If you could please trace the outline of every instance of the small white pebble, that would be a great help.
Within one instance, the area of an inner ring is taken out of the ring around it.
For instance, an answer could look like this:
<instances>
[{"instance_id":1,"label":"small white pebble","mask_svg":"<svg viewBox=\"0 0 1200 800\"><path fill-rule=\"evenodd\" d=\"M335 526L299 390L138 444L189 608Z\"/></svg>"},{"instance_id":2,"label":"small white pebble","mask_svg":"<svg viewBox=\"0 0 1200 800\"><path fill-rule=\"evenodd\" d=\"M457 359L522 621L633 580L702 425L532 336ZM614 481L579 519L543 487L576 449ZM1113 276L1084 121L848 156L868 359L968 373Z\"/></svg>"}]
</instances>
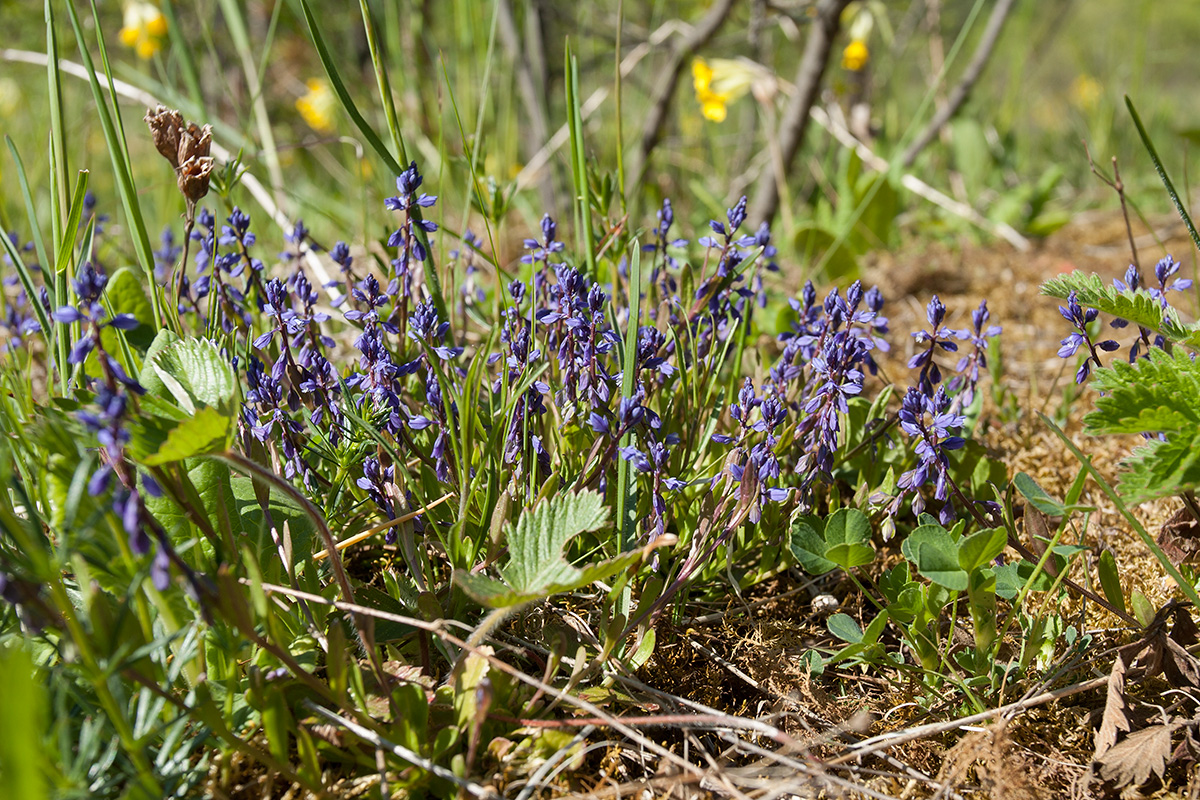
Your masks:
<instances>
[{"instance_id":1,"label":"small white pebble","mask_svg":"<svg viewBox=\"0 0 1200 800\"><path fill-rule=\"evenodd\" d=\"M829 594L821 594L813 598L812 603L813 613L820 617L824 617L830 615L838 609L840 605L839 601L833 596Z\"/></svg>"}]
</instances>

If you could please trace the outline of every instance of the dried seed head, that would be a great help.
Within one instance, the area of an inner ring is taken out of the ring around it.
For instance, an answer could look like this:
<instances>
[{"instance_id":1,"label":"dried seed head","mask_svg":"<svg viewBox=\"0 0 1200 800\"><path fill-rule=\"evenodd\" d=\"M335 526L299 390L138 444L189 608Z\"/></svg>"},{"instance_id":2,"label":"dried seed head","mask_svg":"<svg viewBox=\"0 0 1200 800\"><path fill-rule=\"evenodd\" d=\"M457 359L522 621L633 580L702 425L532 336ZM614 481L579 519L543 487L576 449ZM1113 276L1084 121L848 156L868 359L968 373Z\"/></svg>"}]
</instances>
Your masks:
<instances>
[{"instance_id":1,"label":"dried seed head","mask_svg":"<svg viewBox=\"0 0 1200 800\"><path fill-rule=\"evenodd\" d=\"M178 162L181 166L194 157L201 158L209 156L211 147L211 125L198 126L194 123L189 122L185 131L180 134L178 148Z\"/></svg>"},{"instance_id":2,"label":"dried seed head","mask_svg":"<svg viewBox=\"0 0 1200 800\"><path fill-rule=\"evenodd\" d=\"M212 138L211 126L185 122L180 112L160 105L152 111L148 111L145 119L150 129L156 149L164 156L176 171L178 188L192 206L208 192L211 174L214 164L210 154Z\"/></svg>"},{"instance_id":3,"label":"dried seed head","mask_svg":"<svg viewBox=\"0 0 1200 800\"><path fill-rule=\"evenodd\" d=\"M152 111L148 111L144 118L150 129L156 149L171 163L172 167L178 169L179 165L178 155L181 135L184 131L184 121L180 112L160 105Z\"/></svg>"},{"instance_id":4,"label":"dried seed head","mask_svg":"<svg viewBox=\"0 0 1200 800\"><path fill-rule=\"evenodd\" d=\"M177 182L179 190L190 203L194 204L206 195L209 189L210 178L214 163L213 157L205 156L197 156L189 159L177 169Z\"/></svg>"}]
</instances>

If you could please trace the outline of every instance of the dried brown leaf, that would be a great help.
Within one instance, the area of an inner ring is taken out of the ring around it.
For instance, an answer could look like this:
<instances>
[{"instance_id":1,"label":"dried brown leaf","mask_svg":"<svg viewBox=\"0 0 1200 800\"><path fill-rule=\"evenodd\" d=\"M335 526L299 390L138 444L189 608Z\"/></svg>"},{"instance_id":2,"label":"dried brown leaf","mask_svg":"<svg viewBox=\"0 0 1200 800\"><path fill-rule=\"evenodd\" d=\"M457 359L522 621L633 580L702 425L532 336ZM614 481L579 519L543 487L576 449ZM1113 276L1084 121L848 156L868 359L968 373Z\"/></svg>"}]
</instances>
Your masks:
<instances>
[{"instance_id":1,"label":"dried brown leaf","mask_svg":"<svg viewBox=\"0 0 1200 800\"><path fill-rule=\"evenodd\" d=\"M1170 560L1177 566L1181 563L1194 561L1200 556L1200 526L1186 506L1177 511L1162 525L1157 541Z\"/></svg>"},{"instance_id":2,"label":"dried brown leaf","mask_svg":"<svg viewBox=\"0 0 1200 800\"><path fill-rule=\"evenodd\" d=\"M1173 688L1200 688L1200 665L1192 655L1173 639L1164 636L1163 640L1165 655L1163 662L1163 673Z\"/></svg>"},{"instance_id":3,"label":"dried brown leaf","mask_svg":"<svg viewBox=\"0 0 1200 800\"><path fill-rule=\"evenodd\" d=\"M1096 734L1094 756L1097 760L1115 744L1119 731L1131 731L1131 723L1129 718L1125 696L1125 674L1132 657L1126 658L1130 648L1119 650L1108 680L1106 703L1100 727Z\"/></svg>"},{"instance_id":4,"label":"dried brown leaf","mask_svg":"<svg viewBox=\"0 0 1200 800\"><path fill-rule=\"evenodd\" d=\"M1171 734L1176 726L1160 724L1131 733L1122 741L1109 749L1097 759L1101 777L1119 787L1140 786L1147 783L1152 773L1162 780L1168 757L1171 753Z\"/></svg>"},{"instance_id":5,"label":"dried brown leaf","mask_svg":"<svg viewBox=\"0 0 1200 800\"><path fill-rule=\"evenodd\" d=\"M1185 606L1181 605L1173 609L1173 623L1170 638L1185 648L1197 643L1200 639L1200 631Z\"/></svg>"},{"instance_id":6,"label":"dried brown leaf","mask_svg":"<svg viewBox=\"0 0 1200 800\"><path fill-rule=\"evenodd\" d=\"M1054 536L1055 528L1050 517L1030 504L1025 507L1024 515L1026 531L1032 549L1037 556L1042 557L1047 547L1047 542ZM1057 576L1058 566L1054 558L1046 559L1044 569L1050 576Z\"/></svg>"}]
</instances>

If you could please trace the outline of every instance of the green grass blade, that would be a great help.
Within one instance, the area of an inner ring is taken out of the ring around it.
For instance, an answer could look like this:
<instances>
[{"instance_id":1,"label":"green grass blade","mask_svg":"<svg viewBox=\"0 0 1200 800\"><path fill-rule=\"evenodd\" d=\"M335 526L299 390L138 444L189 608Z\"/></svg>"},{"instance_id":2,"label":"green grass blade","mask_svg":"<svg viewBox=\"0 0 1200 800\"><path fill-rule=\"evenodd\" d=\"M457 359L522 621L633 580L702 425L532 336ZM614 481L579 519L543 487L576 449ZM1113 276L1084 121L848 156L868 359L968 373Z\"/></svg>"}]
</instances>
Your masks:
<instances>
[{"instance_id":1,"label":"green grass blade","mask_svg":"<svg viewBox=\"0 0 1200 800\"><path fill-rule=\"evenodd\" d=\"M629 313L623 351L621 397L626 400L634 395L637 378L637 351L640 316L641 261L639 245L635 239L632 247L628 289ZM617 523L620 536L621 553L631 548L636 534L636 484L632 477L632 464L623 458L617 457ZM632 443L632 433L626 433L621 442L622 448Z\"/></svg>"},{"instance_id":2,"label":"green grass blade","mask_svg":"<svg viewBox=\"0 0 1200 800\"><path fill-rule=\"evenodd\" d=\"M1157 173L1168 193L1188 231L1196 247L1200 250L1200 236L1165 169L1149 136L1130 98L1126 95L1124 99L1127 108L1132 118L1140 138L1154 165Z\"/></svg>"},{"instance_id":3,"label":"green grass blade","mask_svg":"<svg viewBox=\"0 0 1200 800\"><path fill-rule=\"evenodd\" d=\"M350 96L323 38L308 0L299 0L300 5L315 48L332 87L342 106L373 150L377 153L394 175L399 175L404 168L363 116ZM407 161L406 153L401 149L399 156L401 160Z\"/></svg>"},{"instance_id":4,"label":"green grass blade","mask_svg":"<svg viewBox=\"0 0 1200 800\"><path fill-rule=\"evenodd\" d=\"M319 58L332 87L342 106L373 150L378 154L395 176L399 176L405 168L388 149L386 145L360 112L349 93L321 33L308 0L298 0ZM429 280L435 305L442 319L448 320L439 275L431 260L426 266L425 273ZM428 235L419 224L414 224L414 234L428 255L434 252L428 241ZM400 160L407 164L408 156L397 126L395 133ZM419 223L423 218L419 208L414 207L409 212L415 222Z\"/></svg>"},{"instance_id":5,"label":"green grass blade","mask_svg":"<svg viewBox=\"0 0 1200 800\"><path fill-rule=\"evenodd\" d=\"M5 140L13 159L16 169L18 182L27 213L31 236L40 263L46 269L51 262L37 217L32 195L28 182L23 162L15 145L10 137L6 135Z\"/></svg>"},{"instance_id":6,"label":"green grass blade","mask_svg":"<svg viewBox=\"0 0 1200 800\"><path fill-rule=\"evenodd\" d=\"M68 304L67 289L74 252L76 237L82 217L84 200L86 195L89 175L88 171L80 171L65 225L61 236L52 272L46 277L53 281L55 305L62 306ZM55 330L55 346L60 364L67 364L70 345L68 331L75 330L77 326L64 326ZM89 223L85 236L83 252L86 258L90 252L92 232L94 225L94 217ZM67 393L67 370L60 371L60 387L64 395Z\"/></svg>"},{"instance_id":7,"label":"green grass blade","mask_svg":"<svg viewBox=\"0 0 1200 800\"><path fill-rule=\"evenodd\" d=\"M67 144L62 108L62 89L54 12L51 0L45 0L44 11L47 45L47 64L48 104L50 116L50 147L53 176L52 196L54 200L53 233L55 241L62 236L59 227L63 222L63 215L69 202L67 178L68 171Z\"/></svg>"},{"instance_id":8,"label":"green grass blade","mask_svg":"<svg viewBox=\"0 0 1200 800\"><path fill-rule=\"evenodd\" d=\"M570 139L572 158L572 173L574 177L576 195L579 231L589 274L593 279L597 279L596 258L589 199L590 191L587 178L587 168L583 137L583 127L579 89L578 63L568 43L565 56L566 60L565 66L567 78L566 96L570 127Z\"/></svg>"},{"instance_id":9,"label":"green grass blade","mask_svg":"<svg viewBox=\"0 0 1200 800\"><path fill-rule=\"evenodd\" d=\"M82 61L87 73L114 171L127 221L133 232L132 242L147 279L156 327L161 328L164 324L160 294L153 276L154 265L153 252L141 212L135 184L133 178L123 132L118 130L118 126L103 95L94 63L91 57L77 13L72 3L66 3ZM97 36L104 59L103 36L99 29L98 16L95 15ZM109 79L111 88L111 73L106 73Z\"/></svg>"},{"instance_id":10,"label":"green grass blade","mask_svg":"<svg viewBox=\"0 0 1200 800\"><path fill-rule=\"evenodd\" d=\"M360 0L360 8L370 55L374 69L386 120L396 151L404 160L406 150L400 130L386 64L383 59L379 44L379 39L374 20L367 0Z\"/></svg>"},{"instance_id":11,"label":"green grass blade","mask_svg":"<svg viewBox=\"0 0 1200 800\"><path fill-rule=\"evenodd\" d=\"M25 292L42 328L42 333L46 340L47 346L51 347L52 328L49 316L39 300L39 295L28 268L21 257L20 252L4 230L0 227L0 243L6 253L12 261Z\"/></svg>"},{"instance_id":12,"label":"green grass blade","mask_svg":"<svg viewBox=\"0 0 1200 800\"><path fill-rule=\"evenodd\" d=\"M199 109L204 107L203 95L200 83L199 74L192 53L192 49L186 42L185 35L181 29L175 12L173 0L162 0L161 8L168 25L168 31L171 41L171 52L179 61L184 80L193 105Z\"/></svg>"},{"instance_id":13,"label":"green grass blade","mask_svg":"<svg viewBox=\"0 0 1200 800\"><path fill-rule=\"evenodd\" d=\"M241 61L242 71L245 76L252 103L252 110L262 149L262 153L276 198L277 203L281 200L284 184L282 170L258 71L255 62L253 49L239 3L234 0L220 0L222 15L226 22L230 38Z\"/></svg>"},{"instance_id":14,"label":"green grass blade","mask_svg":"<svg viewBox=\"0 0 1200 800\"><path fill-rule=\"evenodd\" d=\"M1152 536L1133 513L1120 495L1094 466L1091 458L1085 455L1063 431L1046 415L1038 413L1043 422L1067 447L1087 470L1096 483L1115 505L1167 573L1176 583L1194 606L1200 607L1200 596L1193 584L1181 574Z\"/></svg>"}]
</instances>

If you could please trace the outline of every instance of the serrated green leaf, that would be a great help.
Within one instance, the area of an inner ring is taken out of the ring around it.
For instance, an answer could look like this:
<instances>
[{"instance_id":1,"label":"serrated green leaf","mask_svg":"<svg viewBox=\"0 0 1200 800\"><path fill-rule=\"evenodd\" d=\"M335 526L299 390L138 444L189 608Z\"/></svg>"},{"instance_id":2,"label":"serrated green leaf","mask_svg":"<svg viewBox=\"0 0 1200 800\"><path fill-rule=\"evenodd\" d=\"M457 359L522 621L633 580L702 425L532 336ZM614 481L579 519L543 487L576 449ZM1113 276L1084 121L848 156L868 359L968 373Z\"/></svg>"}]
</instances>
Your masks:
<instances>
[{"instance_id":1,"label":"serrated green leaf","mask_svg":"<svg viewBox=\"0 0 1200 800\"><path fill-rule=\"evenodd\" d=\"M165 346L146 361L146 367L153 369L162 383L181 406L193 414L198 405L218 406L232 398L236 389L236 379L231 365L212 342L202 339L187 339Z\"/></svg>"},{"instance_id":2,"label":"serrated green leaf","mask_svg":"<svg viewBox=\"0 0 1200 800\"><path fill-rule=\"evenodd\" d=\"M580 533L597 530L609 523L609 515L601 495L593 492L584 492L577 494L559 494L524 512L515 525L507 527L508 562L500 571L502 581L456 571L455 579L467 594L483 605L493 608L510 607L551 595L581 588L632 566L644 557L646 550L636 550L623 553L612 559L577 567L565 561L563 555L566 544Z\"/></svg>"},{"instance_id":3,"label":"serrated green leaf","mask_svg":"<svg viewBox=\"0 0 1200 800\"><path fill-rule=\"evenodd\" d=\"M958 545L958 563L963 570L970 573L990 563L1003 552L1007 542L1007 532L1002 528L995 528L977 532L964 538Z\"/></svg>"},{"instance_id":4,"label":"serrated green leaf","mask_svg":"<svg viewBox=\"0 0 1200 800\"><path fill-rule=\"evenodd\" d=\"M1155 439L1135 449L1130 457L1122 463L1124 469L1120 476L1119 491L1128 502L1137 503L1200 488L1200 429L1190 435L1180 432L1172 434L1167 442Z\"/></svg>"},{"instance_id":5,"label":"serrated green leaf","mask_svg":"<svg viewBox=\"0 0 1200 800\"><path fill-rule=\"evenodd\" d=\"M151 366L161 352L170 346L183 340L174 332L166 327L158 331L145 354L143 369L139 381L146 390L146 395L168 400L172 395L159 376L158 371Z\"/></svg>"},{"instance_id":6,"label":"serrated green leaf","mask_svg":"<svg viewBox=\"0 0 1200 800\"><path fill-rule=\"evenodd\" d=\"M1164 309L1159 301L1144 289L1123 292L1106 284L1099 275L1074 272L1048 280L1041 287L1042 294L1066 299L1072 291L1076 292L1078 302L1083 306L1095 308L1103 312L1161 333L1170 341L1186 344L1194 347L1200 345L1200 326L1182 323L1176 311L1170 308Z\"/></svg>"},{"instance_id":7,"label":"serrated green leaf","mask_svg":"<svg viewBox=\"0 0 1200 800\"><path fill-rule=\"evenodd\" d=\"M1092 384L1101 395L1096 402L1096 409L1083 418L1088 434L1115 434L1156 432L1195 431L1200 425L1200 367L1183 348L1175 348L1172 354L1159 348L1151 348L1147 358L1139 358L1132 364L1117 360L1110 366L1096 371Z\"/></svg>"},{"instance_id":8,"label":"serrated green leaf","mask_svg":"<svg viewBox=\"0 0 1200 800\"><path fill-rule=\"evenodd\" d=\"M141 459L148 466L157 466L183 460L191 457L219 452L227 448L232 429L232 418L211 407L203 407L193 417L181 422L169 431L156 452Z\"/></svg>"},{"instance_id":9,"label":"serrated green leaf","mask_svg":"<svg viewBox=\"0 0 1200 800\"><path fill-rule=\"evenodd\" d=\"M936 524L927 524L919 527L906 538L902 545L902 552L915 567L918 573L937 584L952 591L964 591L968 584L968 574L959 566L958 553L958 545L949 531Z\"/></svg>"}]
</instances>

